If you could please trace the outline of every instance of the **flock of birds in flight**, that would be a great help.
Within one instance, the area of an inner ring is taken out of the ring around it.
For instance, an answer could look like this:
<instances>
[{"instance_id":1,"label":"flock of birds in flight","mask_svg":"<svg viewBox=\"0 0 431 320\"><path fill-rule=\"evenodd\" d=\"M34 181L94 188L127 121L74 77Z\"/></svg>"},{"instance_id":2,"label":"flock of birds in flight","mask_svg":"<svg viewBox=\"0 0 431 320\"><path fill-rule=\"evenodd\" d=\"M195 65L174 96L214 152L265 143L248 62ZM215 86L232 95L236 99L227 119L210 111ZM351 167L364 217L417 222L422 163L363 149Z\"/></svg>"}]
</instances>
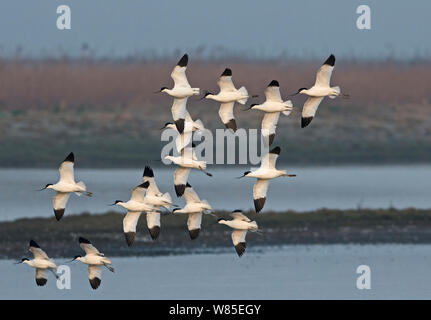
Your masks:
<instances>
[{"instance_id":1,"label":"flock of birds in flight","mask_svg":"<svg viewBox=\"0 0 431 320\"><path fill-rule=\"evenodd\" d=\"M129 201L116 200L112 205L120 206L128 210L122 222L127 246L133 246L138 221L142 213L146 213L147 226L152 240L158 239L160 231L161 214L168 213L173 206L172 214L188 214L187 226L191 240L199 236L203 214L207 213L212 214L213 209L207 201L201 199L187 180L191 169L199 170L210 176L206 169L206 163L196 157L192 140L193 133L206 130L201 120L194 121L188 112L186 106L189 97L200 94L200 89L191 87L186 76L188 57L186 53L178 62L171 74L174 84L173 88L162 87L158 92L163 92L173 97L172 114L174 122L168 122L163 127L176 130L178 134L175 144L180 155L164 157L177 166L174 175L174 186L177 197L184 197L186 204L182 209L173 204L170 194L161 192L157 186L152 168L145 167L141 184L132 189ZM303 128L309 125L315 116L317 109L324 97L335 98L339 96L347 98L338 87L330 87L330 79L335 63L335 55L330 55L317 72L315 84L310 88L301 88L293 95L302 94L309 96L302 109L301 126ZM288 117L293 109L291 100L282 101L278 80L272 80L265 91L266 101L260 104L251 104L247 110L259 110L265 113L262 121L261 130L264 141L269 147L273 142L280 113ZM233 111L236 102L245 105L249 97L246 87L236 88L232 81L232 70L226 67L217 82L220 89L218 94L205 92L203 98L211 99L220 103L219 115L226 128L236 132L237 126ZM58 221L63 217L67 202L71 194L91 196L83 181L75 182L74 171L74 154L70 153L61 164L59 168L60 180L54 184L47 184L43 189L54 189L56 193L53 198L53 207L55 216ZM256 214L263 209L270 180L279 177L291 177L296 176L276 168L276 162L281 150L278 145L261 158L261 167L253 171L246 171L241 177L257 178L253 190L253 196ZM114 272L110 261L87 239L79 237L80 247L85 251L85 256L76 255L72 261L80 261L88 266L88 276L91 287L96 290L101 282L102 266ZM259 231L257 222L250 219L239 210L231 212L232 219L219 218L217 223L226 225L233 229L231 236L234 247L240 258L245 252L247 231ZM36 269L36 284L41 287L47 283L47 271L51 271L57 278L56 265L33 239L28 247L35 259L23 258L19 263L24 263Z\"/></svg>"}]
</instances>

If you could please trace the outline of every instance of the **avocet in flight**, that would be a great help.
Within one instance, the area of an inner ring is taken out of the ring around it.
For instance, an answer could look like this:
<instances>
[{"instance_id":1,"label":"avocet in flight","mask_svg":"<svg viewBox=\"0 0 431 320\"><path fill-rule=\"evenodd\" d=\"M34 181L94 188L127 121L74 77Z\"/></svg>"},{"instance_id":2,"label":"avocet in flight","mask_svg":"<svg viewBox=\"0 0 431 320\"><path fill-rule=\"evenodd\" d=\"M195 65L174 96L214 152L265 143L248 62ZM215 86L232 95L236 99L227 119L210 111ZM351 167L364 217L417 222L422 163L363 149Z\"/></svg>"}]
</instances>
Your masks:
<instances>
[{"instance_id":1,"label":"avocet in flight","mask_svg":"<svg viewBox=\"0 0 431 320\"><path fill-rule=\"evenodd\" d=\"M260 104L251 104L249 109L260 110L265 112L262 122L261 127L262 136L264 137L264 141L267 142L267 145L271 145L273 142L275 136L277 124L279 119L280 112L284 114L285 116L289 116L293 108L293 104L290 100L284 101L282 100L280 92L279 83L277 80L272 80L269 84L265 91L265 95L266 99L264 103Z\"/></svg>"},{"instance_id":2,"label":"avocet in flight","mask_svg":"<svg viewBox=\"0 0 431 320\"><path fill-rule=\"evenodd\" d=\"M316 76L315 85L308 89L306 88L301 88L293 95L300 94L304 94L308 96L308 98L305 103L302 110L301 127L303 128L309 125L313 119L315 115L319 105L324 97L328 96L329 98L334 99L341 94L341 90L339 86L331 87L330 82L331 76L334 68L335 62L335 56L331 54L319 69ZM343 98L348 98L348 95L342 95Z\"/></svg>"},{"instance_id":3,"label":"avocet in flight","mask_svg":"<svg viewBox=\"0 0 431 320\"><path fill-rule=\"evenodd\" d=\"M151 183L147 181L143 183L132 189L131 196L130 200L126 202L121 200L116 200L113 205L120 206L128 210L123 220L123 229L126 241L129 247L134 243L138 221L142 212L160 212L155 206L145 201L145 193L150 184Z\"/></svg>"},{"instance_id":4,"label":"avocet in flight","mask_svg":"<svg viewBox=\"0 0 431 320\"><path fill-rule=\"evenodd\" d=\"M213 94L209 92L205 92L204 98L214 100L221 103L219 110L219 115L226 128L231 129L235 132L237 129L237 127L233 111L235 102L237 102L243 105L248 101L249 95L246 88L244 86L238 89L236 89L232 81L232 72L230 68L226 68L221 75L217 83L220 89L219 94Z\"/></svg>"},{"instance_id":5,"label":"avocet in flight","mask_svg":"<svg viewBox=\"0 0 431 320\"><path fill-rule=\"evenodd\" d=\"M91 197L92 193L87 191L84 182L75 182L74 173L74 155L72 151L65 159L61 164L59 168L60 180L55 184L48 184L43 188L39 191L46 189L52 189L57 191L53 199L53 207L55 216L58 221L63 217L65 210L67 202L71 193L74 193L79 196L82 194Z\"/></svg>"},{"instance_id":6,"label":"avocet in flight","mask_svg":"<svg viewBox=\"0 0 431 320\"><path fill-rule=\"evenodd\" d=\"M146 217L147 223L147 227L151 236L153 240L157 239L160 233L160 225L161 227L160 216L161 214L158 210L163 207L169 210L172 205L172 199L169 193L161 193L157 186L154 178L154 174L152 168L146 166L144 170L142 181L144 184L149 183L146 193L145 197L145 201L150 204L154 205L154 210L147 212Z\"/></svg>"},{"instance_id":7,"label":"avocet in flight","mask_svg":"<svg viewBox=\"0 0 431 320\"><path fill-rule=\"evenodd\" d=\"M261 164L260 168L254 171L247 171L239 178L246 177L256 178L257 180L253 188L253 195L255 210L258 214L263 208L265 203L269 182L272 179L279 177L295 177L295 174L289 174L284 170L279 170L275 167L277 159L280 153L281 149L277 146L271 150L264 156L262 157Z\"/></svg>"},{"instance_id":8,"label":"avocet in flight","mask_svg":"<svg viewBox=\"0 0 431 320\"><path fill-rule=\"evenodd\" d=\"M39 246L34 240L30 240L29 249L32 253L34 257L33 261L28 259L29 258L24 258L19 262L17 264L23 263L28 265L31 267L36 269L36 284L39 286L44 286L47 282L47 271L51 271L58 280L58 276L56 272L57 268L56 264L47 255Z\"/></svg>"},{"instance_id":9,"label":"avocet in flight","mask_svg":"<svg viewBox=\"0 0 431 320\"><path fill-rule=\"evenodd\" d=\"M188 179L190 169L195 169L199 170L203 172L208 176L212 176L212 174L206 171L206 162L198 160L194 151L195 144L192 144L192 147L188 147L184 148L181 152L181 156L165 156L165 159L169 160L178 166L174 173L174 185L177 197L181 197L184 193Z\"/></svg>"},{"instance_id":10,"label":"avocet in flight","mask_svg":"<svg viewBox=\"0 0 431 320\"><path fill-rule=\"evenodd\" d=\"M186 147L191 143L194 132L198 133L202 133L205 129L205 128L200 118L195 121L192 119L188 111L186 111L184 130L182 133L179 133L175 124L170 122L165 123L162 129L171 129L175 130L178 134L175 141L177 151L179 152Z\"/></svg>"},{"instance_id":11,"label":"avocet in flight","mask_svg":"<svg viewBox=\"0 0 431 320\"><path fill-rule=\"evenodd\" d=\"M186 205L183 209L177 208L173 209L173 214L183 213L188 215L187 225L190 237L192 240L196 239L199 235L201 227L202 215L204 213L211 213L212 208L206 200L201 200L197 194L188 182L185 187L184 196L186 201Z\"/></svg>"},{"instance_id":12,"label":"avocet in flight","mask_svg":"<svg viewBox=\"0 0 431 320\"><path fill-rule=\"evenodd\" d=\"M86 255L83 257L79 255L75 256L72 261L79 261L83 263L88 265L88 275L89 281L91 286L94 290L98 288L101 282L101 276L102 272L101 267L105 266L109 271L114 272L114 268L111 266L112 262L107 258L105 257L103 253L99 252L97 248L86 238L80 237L79 240L80 247L85 251Z\"/></svg>"},{"instance_id":13,"label":"avocet in flight","mask_svg":"<svg viewBox=\"0 0 431 320\"><path fill-rule=\"evenodd\" d=\"M195 95L199 95L200 89L198 88L192 88L189 83L186 76L186 72L188 61L188 56L186 53L178 62L171 73L171 77L174 82L174 87L170 89L166 87L162 87L159 92L164 92L175 98L171 109L174 121L179 132L182 133L184 129L185 118L186 114L186 105L188 97Z\"/></svg>"},{"instance_id":14,"label":"avocet in flight","mask_svg":"<svg viewBox=\"0 0 431 320\"><path fill-rule=\"evenodd\" d=\"M243 214L241 210L236 210L231 213L231 216L234 218L231 220L227 220L223 218L218 219L218 223L226 225L230 227L234 230L231 235L233 244L236 251L239 257L243 255L246 249L246 235L248 230L253 231L258 231L258 226L256 222L251 220Z\"/></svg>"}]
</instances>

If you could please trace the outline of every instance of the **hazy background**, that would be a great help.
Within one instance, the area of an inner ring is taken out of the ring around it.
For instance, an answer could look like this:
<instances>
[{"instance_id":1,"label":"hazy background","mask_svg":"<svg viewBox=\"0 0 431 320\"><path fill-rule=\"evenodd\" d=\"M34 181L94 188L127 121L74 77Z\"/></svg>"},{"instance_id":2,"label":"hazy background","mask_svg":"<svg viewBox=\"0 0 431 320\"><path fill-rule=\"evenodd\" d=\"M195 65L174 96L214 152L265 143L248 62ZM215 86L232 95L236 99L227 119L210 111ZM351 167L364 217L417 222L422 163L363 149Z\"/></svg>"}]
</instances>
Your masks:
<instances>
[{"instance_id":1,"label":"hazy background","mask_svg":"<svg viewBox=\"0 0 431 320\"><path fill-rule=\"evenodd\" d=\"M95 55L102 57L126 57L132 55L146 54L158 57L168 55L176 49L180 52L197 50L207 57L218 56L228 53L260 58L276 58L282 55L298 58L322 58L332 51L340 58L383 59L390 57L405 60L429 56L431 52L431 42L427 41L429 34L429 14L431 3L426 0L417 0L412 3L404 0L356 1L335 0L321 1L299 0L285 1L281 0L265 1L235 1L221 0L214 2L193 0L187 1L145 1L131 0L119 2L114 0L74 1L55 1L49 0L38 2L4 0L0 5L1 55L14 56L18 47L22 47L22 55L36 57L65 55L79 57L82 53L82 44L86 43ZM70 5L72 13L72 31L60 31L56 29L56 7L62 4ZM356 29L356 8L363 4L370 5L372 13L372 28L369 32Z\"/></svg>"}]
</instances>

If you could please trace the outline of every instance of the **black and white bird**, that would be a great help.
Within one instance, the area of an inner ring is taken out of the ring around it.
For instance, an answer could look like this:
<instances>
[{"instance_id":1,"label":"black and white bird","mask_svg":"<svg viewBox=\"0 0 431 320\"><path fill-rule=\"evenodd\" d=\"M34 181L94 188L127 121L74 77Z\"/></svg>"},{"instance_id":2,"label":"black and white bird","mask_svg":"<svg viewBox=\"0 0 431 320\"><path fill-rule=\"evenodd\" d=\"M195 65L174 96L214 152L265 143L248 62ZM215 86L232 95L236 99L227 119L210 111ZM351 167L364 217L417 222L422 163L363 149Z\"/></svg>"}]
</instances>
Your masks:
<instances>
[{"instance_id":1,"label":"black and white bird","mask_svg":"<svg viewBox=\"0 0 431 320\"><path fill-rule=\"evenodd\" d=\"M154 206L154 210L150 211L146 213L147 227L151 236L153 240L157 239L160 233L160 229L161 225L160 218L161 214L160 211L160 207L165 207L168 211L172 205L172 199L169 193L162 193L157 186L156 181L155 183L154 173L151 167L146 166L143 173L142 182L145 183L149 183L146 193L145 198L144 198L146 202Z\"/></svg>"},{"instance_id":2,"label":"black and white bird","mask_svg":"<svg viewBox=\"0 0 431 320\"><path fill-rule=\"evenodd\" d=\"M171 129L175 130L178 134L175 140L176 148L179 153L181 150L190 145L193 137L193 133L200 134L205 130L205 128L200 118L195 121L192 119L188 111L186 111L184 130L182 133L179 133L175 124L171 122L166 122L162 129Z\"/></svg>"},{"instance_id":3,"label":"black and white bird","mask_svg":"<svg viewBox=\"0 0 431 320\"><path fill-rule=\"evenodd\" d=\"M256 178L257 180L253 188L253 195L255 210L258 214L263 208L266 200L266 196L270 180L279 177L295 177L295 174L289 174L284 170L279 170L275 167L277 159L280 153L281 149L277 146L268 152L261 160L261 164L260 168L254 171L247 171L239 178L246 177Z\"/></svg>"},{"instance_id":4,"label":"black and white bird","mask_svg":"<svg viewBox=\"0 0 431 320\"><path fill-rule=\"evenodd\" d=\"M218 223L226 225L230 227L234 230L231 235L233 244L236 251L239 257L243 255L246 249L246 237L247 231L258 231L258 226L256 222L251 220L243 214L241 210L236 210L231 213L231 216L234 218L231 220L227 220L223 218L218 219Z\"/></svg>"},{"instance_id":5,"label":"black and white bird","mask_svg":"<svg viewBox=\"0 0 431 320\"><path fill-rule=\"evenodd\" d=\"M126 202L121 200L116 200L113 205L120 206L128 210L123 220L123 229L126 241L129 247L134 243L136 232L136 228L140 217L143 211L144 213L152 212L160 212L155 206L147 202L146 203L145 195L146 191L150 184L151 183L147 181L143 183L132 189L131 194L130 200Z\"/></svg>"},{"instance_id":6,"label":"black and white bird","mask_svg":"<svg viewBox=\"0 0 431 320\"><path fill-rule=\"evenodd\" d=\"M221 103L219 110L219 115L226 128L231 129L235 132L237 130L237 126L233 112L235 101L243 105L248 101L249 95L246 88L244 86L238 89L236 89L232 81L232 72L230 68L226 68L221 75L217 83L220 89L219 94L213 94L209 92L205 92L204 98L214 100Z\"/></svg>"},{"instance_id":7,"label":"black and white bird","mask_svg":"<svg viewBox=\"0 0 431 320\"><path fill-rule=\"evenodd\" d=\"M55 216L58 222L63 216L65 211L66 205L71 193L74 193L79 196L82 194L91 197L92 193L87 191L84 182L75 182L74 173L74 155L72 151L65 159L61 164L59 168L60 180L55 184L48 184L43 188L40 191L47 189L52 189L57 191L53 199L53 207Z\"/></svg>"},{"instance_id":8,"label":"black and white bird","mask_svg":"<svg viewBox=\"0 0 431 320\"><path fill-rule=\"evenodd\" d=\"M260 104L252 104L249 109L265 111L265 114L262 121L261 128L262 135L267 145L271 145L273 142L275 136L277 124L279 119L280 113L282 113L286 116L289 116L293 109L293 105L290 100L284 101L282 100L280 92L279 83L277 80L272 80L268 86L265 91L265 95L266 99L264 103Z\"/></svg>"},{"instance_id":9,"label":"black and white bird","mask_svg":"<svg viewBox=\"0 0 431 320\"><path fill-rule=\"evenodd\" d=\"M186 112L186 106L188 97L195 95L199 95L199 88L192 88L189 83L186 76L186 72L188 61L188 56L186 53L178 62L171 73L171 77L174 82L174 87L170 89L166 87L162 87L159 92L164 92L168 94L174 98L173 104L171 109L174 121L179 132L182 133L184 129Z\"/></svg>"},{"instance_id":10,"label":"black and white bird","mask_svg":"<svg viewBox=\"0 0 431 320\"><path fill-rule=\"evenodd\" d=\"M324 97L328 96L329 98L334 99L341 95L341 90L339 86L331 87L330 82L331 76L334 68L335 62L335 56L331 54L319 69L316 76L315 85L308 89L306 88L301 88L293 95L300 94L304 94L308 96L308 98L305 103L302 110L301 127L303 128L309 125L313 119L315 115L319 105ZM348 95L343 95L343 97L348 98Z\"/></svg>"},{"instance_id":11,"label":"black and white bird","mask_svg":"<svg viewBox=\"0 0 431 320\"><path fill-rule=\"evenodd\" d=\"M212 174L206 171L206 162L198 160L194 151L194 144L192 144L192 147L187 147L182 150L180 156L165 156L165 160L166 159L171 161L178 166L174 173L174 185L177 197L181 197L183 195L188 179L190 169L195 169L199 170L203 172L208 176L212 176Z\"/></svg>"},{"instance_id":12,"label":"black and white bird","mask_svg":"<svg viewBox=\"0 0 431 320\"><path fill-rule=\"evenodd\" d=\"M88 240L86 238L80 237L79 242L80 247L85 251L86 255L84 256L76 255L72 261L79 261L83 263L88 265L88 276L91 287L95 290L100 286L101 280L101 276L102 272L101 267L105 266L109 271L114 272L114 268L111 266L112 262L106 257L105 257L103 253L99 252L97 248Z\"/></svg>"},{"instance_id":13,"label":"black and white bird","mask_svg":"<svg viewBox=\"0 0 431 320\"><path fill-rule=\"evenodd\" d=\"M17 264L23 263L28 265L31 267L36 269L35 277L37 286L44 286L47 282L47 271L51 271L58 280L58 276L56 272L57 268L56 264L47 255L39 246L34 240L30 240L29 251L33 253L34 259L30 261L28 258L24 258L19 262Z\"/></svg>"},{"instance_id":14,"label":"black and white bird","mask_svg":"<svg viewBox=\"0 0 431 320\"><path fill-rule=\"evenodd\" d=\"M186 205L183 209L177 208L173 209L173 214L183 213L188 215L187 225L190 237L192 240L196 239L199 235L201 227L202 217L202 213L211 213L212 208L206 200L201 200L197 194L189 183L187 183L185 189L184 193L184 197L186 201Z\"/></svg>"}]
</instances>

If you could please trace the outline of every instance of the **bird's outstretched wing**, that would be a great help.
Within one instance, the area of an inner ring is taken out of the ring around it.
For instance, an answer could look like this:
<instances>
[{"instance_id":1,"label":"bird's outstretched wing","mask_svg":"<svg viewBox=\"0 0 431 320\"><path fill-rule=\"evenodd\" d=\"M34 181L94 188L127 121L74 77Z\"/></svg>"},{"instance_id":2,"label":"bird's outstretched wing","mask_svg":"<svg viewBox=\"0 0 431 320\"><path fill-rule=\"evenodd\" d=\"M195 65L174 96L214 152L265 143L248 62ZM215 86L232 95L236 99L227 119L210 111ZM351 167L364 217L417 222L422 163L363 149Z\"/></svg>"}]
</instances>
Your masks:
<instances>
[{"instance_id":1,"label":"bird's outstretched wing","mask_svg":"<svg viewBox=\"0 0 431 320\"><path fill-rule=\"evenodd\" d=\"M161 225L160 218L160 214L161 213L153 211L155 212L151 212L147 213L146 217L147 223L147 227L149 231L150 235L153 240L157 239L160 233Z\"/></svg>"},{"instance_id":2,"label":"bird's outstretched wing","mask_svg":"<svg viewBox=\"0 0 431 320\"><path fill-rule=\"evenodd\" d=\"M125 236L126 241L129 247L133 244L135 237L136 232L136 228L138 223L141 212L136 212L128 211L124 218L123 219L123 229Z\"/></svg>"},{"instance_id":3,"label":"bird's outstretched wing","mask_svg":"<svg viewBox=\"0 0 431 320\"><path fill-rule=\"evenodd\" d=\"M174 173L174 185L177 197L181 197L184 193L186 186L190 170L189 168L177 167L177 168Z\"/></svg>"},{"instance_id":4,"label":"bird's outstretched wing","mask_svg":"<svg viewBox=\"0 0 431 320\"><path fill-rule=\"evenodd\" d=\"M98 250L88 239L81 237L80 236L79 241L80 247L84 250L87 255L102 255Z\"/></svg>"},{"instance_id":5,"label":"bird's outstretched wing","mask_svg":"<svg viewBox=\"0 0 431 320\"><path fill-rule=\"evenodd\" d=\"M44 286L47 282L47 276L46 269L41 269L37 268L35 272L35 276L36 284L39 286Z\"/></svg>"},{"instance_id":6,"label":"bird's outstretched wing","mask_svg":"<svg viewBox=\"0 0 431 320\"><path fill-rule=\"evenodd\" d=\"M316 76L315 86L320 87L329 87L330 85L330 81L332 73L335 63L335 59L334 55L331 55L324 63L319 69Z\"/></svg>"},{"instance_id":7,"label":"bird's outstretched wing","mask_svg":"<svg viewBox=\"0 0 431 320\"><path fill-rule=\"evenodd\" d=\"M231 235L233 244L238 255L240 257L244 254L246 247L246 242L245 237L246 239L247 230L234 230Z\"/></svg>"},{"instance_id":8,"label":"bird's outstretched wing","mask_svg":"<svg viewBox=\"0 0 431 320\"><path fill-rule=\"evenodd\" d=\"M200 212L198 213L194 213L188 214L188 218L187 223L188 228L190 237L192 240L196 239L199 235L201 227L202 215L202 213Z\"/></svg>"},{"instance_id":9,"label":"bird's outstretched wing","mask_svg":"<svg viewBox=\"0 0 431 320\"><path fill-rule=\"evenodd\" d=\"M233 111L234 105L235 102L229 102L225 103L221 103L219 110L219 115L226 128L231 129L235 132L237 129L236 123Z\"/></svg>"},{"instance_id":10,"label":"bird's outstretched wing","mask_svg":"<svg viewBox=\"0 0 431 320\"><path fill-rule=\"evenodd\" d=\"M47 255L39 246L34 240L31 240L29 246L29 251L31 251L35 259L40 259L49 260L49 258Z\"/></svg>"},{"instance_id":11,"label":"bird's outstretched wing","mask_svg":"<svg viewBox=\"0 0 431 320\"><path fill-rule=\"evenodd\" d=\"M241 211L237 210L235 211L233 211L230 215L236 220L244 221L249 222L251 221L248 217L244 215Z\"/></svg>"},{"instance_id":12,"label":"bird's outstretched wing","mask_svg":"<svg viewBox=\"0 0 431 320\"><path fill-rule=\"evenodd\" d=\"M187 204L190 204L195 202L199 202L201 201L199 197L190 184L187 183L186 186L184 193L184 197L186 201Z\"/></svg>"},{"instance_id":13,"label":"bird's outstretched wing","mask_svg":"<svg viewBox=\"0 0 431 320\"><path fill-rule=\"evenodd\" d=\"M323 97L308 97L303 107L302 112L301 123L301 127L303 128L309 125L314 117L319 105L323 99Z\"/></svg>"},{"instance_id":14,"label":"bird's outstretched wing","mask_svg":"<svg viewBox=\"0 0 431 320\"><path fill-rule=\"evenodd\" d=\"M232 81L232 73L231 69L227 68L226 68L218 80L217 83L220 89L220 92L223 92L236 91L236 89Z\"/></svg>"},{"instance_id":15,"label":"bird's outstretched wing","mask_svg":"<svg viewBox=\"0 0 431 320\"><path fill-rule=\"evenodd\" d=\"M261 168L265 168L274 169L278 158L281 151L281 148L277 146L278 147L275 147L262 157L261 162Z\"/></svg>"},{"instance_id":16,"label":"bird's outstretched wing","mask_svg":"<svg viewBox=\"0 0 431 320\"><path fill-rule=\"evenodd\" d=\"M70 193L57 192L54 196L53 199L53 207L55 216L57 220L57 221L61 219L63 217L65 210L67 202L70 196Z\"/></svg>"},{"instance_id":17,"label":"bird's outstretched wing","mask_svg":"<svg viewBox=\"0 0 431 320\"><path fill-rule=\"evenodd\" d=\"M269 183L269 180L265 179L257 179L256 183L254 184L253 191L253 196L255 208L256 213L258 213L263 209L266 199L266 195Z\"/></svg>"},{"instance_id":18,"label":"bird's outstretched wing","mask_svg":"<svg viewBox=\"0 0 431 320\"><path fill-rule=\"evenodd\" d=\"M178 62L176 66L174 68L171 74L171 78L173 79L175 88L176 87L190 87L190 83L189 85L186 75L185 71L186 72L188 61L188 56L186 53Z\"/></svg>"},{"instance_id":19,"label":"bird's outstretched wing","mask_svg":"<svg viewBox=\"0 0 431 320\"><path fill-rule=\"evenodd\" d=\"M268 86L265 90L264 95L265 93L266 101L277 102L283 102L281 96L280 92L279 85L278 81L274 80L268 85Z\"/></svg>"},{"instance_id":20,"label":"bird's outstretched wing","mask_svg":"<svg viewBox=\"0 0 431 320\"><path fill-rule=\"evenodd\" d=\"M74 154L72 153L71 152L61 164L59 168L60 180L60 182L67 183L71 183L71 184L75 183L74 176Z\"/></svg>"},{"instance_id":21,"label":"bird's outstretched wing","mask_svg":"<svg viewBox=\"0 0 431 320\"><path fill-rule=\"evenodd\" d=\"M96 289L100 286L101 280L101 274L102 274L101 270L101 266L95 265L89 265L88 268L88 276L91 287L95 290Z\"/></svg>"},{"instance_id":22,"label":"bird's outstretched wing","mask_svg":"<svg viewBox=\"0 0 431 320\"><path fill-rule=\"evenodd\" d=\"M279 112L273 112L271 113L265 113L265 114L262 120L261 127L261 132L263 137L268 141L268 145L271 145L274 139L276 131L276 129L280 114Z\"/></svg>"}]
</instances>

